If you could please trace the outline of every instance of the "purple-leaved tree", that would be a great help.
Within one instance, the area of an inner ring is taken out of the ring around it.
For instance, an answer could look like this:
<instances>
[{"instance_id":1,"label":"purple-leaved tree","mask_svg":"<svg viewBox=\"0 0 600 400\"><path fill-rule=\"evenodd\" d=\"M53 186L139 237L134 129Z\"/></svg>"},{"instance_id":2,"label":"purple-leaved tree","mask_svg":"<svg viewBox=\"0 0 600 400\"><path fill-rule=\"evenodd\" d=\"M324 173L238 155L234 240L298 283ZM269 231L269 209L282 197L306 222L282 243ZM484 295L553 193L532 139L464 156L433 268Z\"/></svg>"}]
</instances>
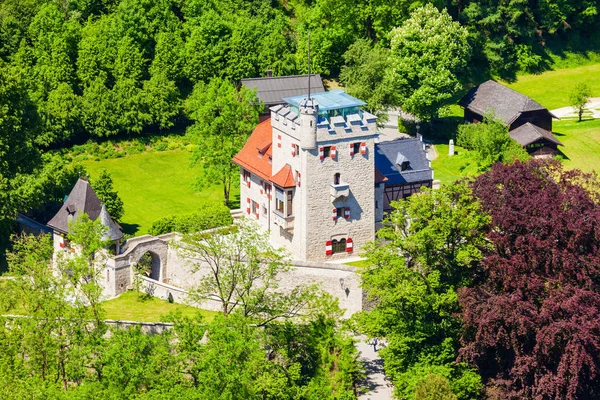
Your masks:
<instances>
[{"instance_id":1,"label":"purple-leaved tree","mask_svg":"<svg viewBox=\"0 0 600 400\"><path fill-rule=\"evenodd\" d=\"M483 258L474 285L459 291L464 328L460 358L477 366L486 386L488 399L583 399L600 398L600 208L596 189L599 185L595 177L578 171L565 171L559 162L529 161L509 165L495 164L491 170L477 178L472 185L474 193L492 219L492 228L487 236L494 248Z\"/></svg>"}]
</instances>

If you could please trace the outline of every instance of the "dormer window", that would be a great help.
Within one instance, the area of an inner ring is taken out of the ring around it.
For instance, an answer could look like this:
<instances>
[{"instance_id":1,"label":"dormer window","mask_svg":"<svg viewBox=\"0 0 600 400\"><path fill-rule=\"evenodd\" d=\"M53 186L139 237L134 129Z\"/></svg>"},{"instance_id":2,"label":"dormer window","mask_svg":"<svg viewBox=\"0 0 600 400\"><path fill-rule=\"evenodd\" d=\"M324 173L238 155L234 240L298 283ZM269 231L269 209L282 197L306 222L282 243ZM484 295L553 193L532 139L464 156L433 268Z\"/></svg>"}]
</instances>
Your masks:
<instances>
[{"instance_id":1,"label":"dormer window","mask_svg":"<svg viewBox=\"0 0 600 400\"><path fill-rule=\"evenodd\" d=\"M410 163L407 157L402 154L403 153L398 153L396 159L396 165L399 171L404 171L410 168Z\"/></svg>"}]
</instances>

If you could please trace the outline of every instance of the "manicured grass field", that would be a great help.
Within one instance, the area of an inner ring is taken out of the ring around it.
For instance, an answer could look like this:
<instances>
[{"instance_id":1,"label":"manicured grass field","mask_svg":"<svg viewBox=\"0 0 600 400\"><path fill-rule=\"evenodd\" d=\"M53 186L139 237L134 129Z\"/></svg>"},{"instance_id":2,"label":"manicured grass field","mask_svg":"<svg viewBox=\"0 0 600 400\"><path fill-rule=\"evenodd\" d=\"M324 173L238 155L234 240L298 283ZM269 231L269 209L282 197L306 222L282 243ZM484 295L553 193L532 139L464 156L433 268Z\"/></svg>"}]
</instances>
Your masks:
<instances>
[{"instance_id":1,"label":"manicured grass field","mask_svg":"<svg viewBox=\"0 0 600 400\"><path fill-rule=\"evenodd\" d=\"M588 84L592 92L592 97L600 97L600 63L595 64L571 68L559 69L548 71L538 75L527 75L519 76L516 82L507 85L511 88L532 98L550 110L562 107L569 106L569 95L577 83L584 82Z\"/></svg>"},{"instance_id":2,"label":"manicured grass field","mask_svg":"<svg viewBox=\"0 0 600 400\"><path fill-rule=\"evenodd\" d=\"M166 315L172 312L180 311L182 315L191 317L199 313L208 322L212 321L217 312L200 309L182 304L170 303L168 301L160 299L154 297L141 299L138 292L129 291L114 299L104 302L102 305L105 311L105 318L109 319L148 322L160 322L162 316Z\"/></svg>"},{"instance_id":3,"label":"manicured grass field","mask_svg":"<svg viewBox=\"0 0 600 400\"><path fill-rule=\"evenodd\" d=\"M368 266L368 262L366 259L362 260L361 260L344 263L347 265L357 267L366 267Z\"/></svg>"},{"instance_id":4,"label":"manicured grass field","mask_svg":"<svg viewBox=\"0 0 600 400\"><path fill-rule=\"evenodd\" d=\"M565 120L555 121L553 125L553 131L555 135L565 146L559 146L559 148L566 158L564 162L567 169L580 169L584 171L595 171L600 173L600 119L590 120L579 122L572 120Z\"/></svg>"},{"instance_id":5,"label":"manicured grass field","mask_svg":"<svg viewBox=\"0 0 600 400\"><path fill-rule=\"evenodd\" d=\"M448 157L449 145L445 144L436 144L435 147L439 157L432 161L432 167L434 170L434 179L439 180L445 184L451 183L465 176L471 176L477 173L476 165L475 164L468 155L466 150L458 146L455 146L455 155Z\"/></svg>"},{"instance_id":6,"label":"manicured grass field","mask_svg":"<svg viewBox=\"0 0 600 400\"><path fill-rule=\"evenodd\" d=\"M156 220L166 216L186 214L197 211L200 206L208 202L223 202L222 188L217 185L206 188L198 193L193 186L196 179L201 174L201 166L191 168L189 163L190 153L182 150L173 150L160 152L148 152L119 158L96 161L84 161L83 163L93 179L99 175L104 168L111 173L115 188L123 201L125 211L121 225L126 233L139 235L146 233L152 223ZM237 188L230 198L236 202L238 194Z\"/></svg>"}]
</instances>

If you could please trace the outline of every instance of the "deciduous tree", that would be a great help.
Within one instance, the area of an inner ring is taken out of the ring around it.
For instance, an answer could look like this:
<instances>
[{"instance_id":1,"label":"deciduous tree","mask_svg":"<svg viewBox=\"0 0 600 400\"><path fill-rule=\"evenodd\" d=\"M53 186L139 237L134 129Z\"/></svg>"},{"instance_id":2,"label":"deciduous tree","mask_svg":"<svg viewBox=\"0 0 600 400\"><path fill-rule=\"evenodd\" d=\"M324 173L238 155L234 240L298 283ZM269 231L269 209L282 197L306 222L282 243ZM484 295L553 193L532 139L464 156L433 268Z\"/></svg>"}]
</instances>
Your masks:
<instances>
[{"instance_id":1,"label":"deciduous tree","mask_svg":"<svg viewBox=\"0 0 600 400\"><path fill-rule=\"evenodd\" d=\"M389 83L385 81L386 74L385 73L389 63L389 50L371 42L365 39L360 39L353 43L344 54L345 65L341 68L340 81L345 87L347 93L360 99L367 103L366 109L378 116L378 123L383 124L387 119L385 111L392 104L393 94Z\"/></svg>"},{"instance_id":2,"label":"deciduous tree","mask_svg":"<svg viewBox=\"0 0 600 400\"><path fill-rule=\"evenodd\" d=\"M97 179L92 180L91 183L94 190L101 202L105 205L108 212L114 220L119 222L124 212L123 203L119 196L117 191L113 187L112 175L104 169Z\"/></svg>"},{"instance_id":3,"label":"deciduous tree","mask_svg":"<svg viewBox=\"0 0 600 400\"><path fill-rule=\"evenodd\" d=\"M591 96L591 90L587 84L583 82L577 84L571 93L569 99L573 108L577 113L579 122L583 121L582 120L583 114L586 109L586 106Z\"/></svg>"},{"instance_id":4,"label":"deciduous tree","mask_svg":"<svg viewBox=\"0 0 600 400\"><path fill-rule=\"evenodd\" d=\"M256 97L256 93L242 86L238 91L231 82L216 77L208 84L198 83L186 103L186 110L188 117L195 123L186 131L198 141L198 147L192 157L192 162L201 164L203 173L198 182L198 188L219 182L222 187L225 205L229 205L231 187L234 182L239 182L239 168L232 163L232 158L241 150L249 135L258 123L258 113L262 106Z\"/></svg>"},{"instance_id":5,"label":"deciduous tree","mask_svg":"<svg viewBox=\"0 0 600 400\"><path fill-rule=\"evenodd\" d=\"M452 98L461 88L472 51L467 39L468 31L457 22L452 21L445 9L441 11L430 3L413 11L409 19L390 33L391 43L390 66L388 71L389 81L396 95L395 102L404 110L424 120L429 120L437 115L439 108L449 103Z\"/></svg>"},{"instance_id":6,"label":"deciduous tree","mask_svg":"<svg viewBox=\"0 0 600 400\"><path fill-rule=\"evenodd\" d=\"M383 241L372 244L367 250L368 266L362 269L361 276L367 295L375 304L374 310L361 316L361 324L371 336L387 337L388 346L381 350L386 370L394 383L399 397L413 398L416 385L431 373L443 376L450 380L453 391L461 400L476 397L481 385L479 377L463 364L455 364L461 323L457 316L459 309L457 289L470 283L473 269L480 260L487 245L485 233L489 220L465 183L461 183L436 190L427 190L394 204L395 208L378 234Z\"/></svg>"},{"instance_id":7,"label":"deciduous tree","mask_svg":"<svg viewBox=\"0 0 600 400\"><path fill-rule=\"evenodd\" d=\"M505 122L497 118L492 114L485 114L483 122L476 124L463 124L458 127L457 144L469 150L473 151L480 171L484 171L490 168L493 163L500 162L511 162L515 160L527 160L529 156L522 146L510 137L508 132L508 128Z\"/></svg>"},{"instance_id":8,"label":"deciduous tree","mask_svg":"<svg viewBox=\"0 0 600 400\"><path fill-rule=\"evenodd\" d=\"M261 232L255 224L248 220L234 227L230 232L205 234L192 233L184 235L179 252L190 260L190 272L203 274L197 287L190 291L192 301L199 303L214 299L221 304L223 316L227 316L234 312L238 312L244 316L254 319L260 324L265 324L276 319L296 316L302 313L309 313L309 307L315 299L316 292L313 287L297 286L287 295L276 290L279 286L278 280L279 274L290 271L290 265L282 250L273 248L269 242L268 236Z\"/></svg>"},{"instance_id":9,"label":"deciduous tree","mask_svg":"<svg viewBox=\"0 0 600 400\"><path fill-rule=\"evenodd\" d=\"M472 287L463 289L460 294L464 324L461 358L477 366L488 389L488 395L505 399L554 398L573 399L594 398L600 396L600 312L600 241L597 234L600 223L596 178L577 171L565 171L559 162L528 161L510 165L496 164L473 183L473 190L484 210L491 215L493 228L487 236L493 247L481 263Z\"/></svg>"}]
</instances>

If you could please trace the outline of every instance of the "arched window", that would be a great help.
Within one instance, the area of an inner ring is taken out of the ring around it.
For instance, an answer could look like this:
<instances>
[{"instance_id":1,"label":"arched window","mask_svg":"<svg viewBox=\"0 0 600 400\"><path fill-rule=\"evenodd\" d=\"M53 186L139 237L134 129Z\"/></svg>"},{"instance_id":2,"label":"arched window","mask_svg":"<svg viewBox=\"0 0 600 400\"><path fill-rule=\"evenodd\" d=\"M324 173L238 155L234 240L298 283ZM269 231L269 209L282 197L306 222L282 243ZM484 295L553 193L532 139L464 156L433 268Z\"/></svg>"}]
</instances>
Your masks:
<instances>
[{"instance_id":1,"label":"arched window","mask_svg":"<svg viewBox=\"0 0 600 400\"><path fill-rule=\"evenodd\" d=\"M345 239L338 240L332 240L332 253L342 253L346 252L346 239Z\"/></svg>"},{"instance_id":2,"label":"arched window","mask_svg":"<svg viewBox=\"0 0 600 400\"><path fill-rule=\"evenodd\" d=\"M339 185L340 184L340 180L341 176L340 173L336 173L334 176L334 183L335 185Z\"/></svg>"}]
</instances>

